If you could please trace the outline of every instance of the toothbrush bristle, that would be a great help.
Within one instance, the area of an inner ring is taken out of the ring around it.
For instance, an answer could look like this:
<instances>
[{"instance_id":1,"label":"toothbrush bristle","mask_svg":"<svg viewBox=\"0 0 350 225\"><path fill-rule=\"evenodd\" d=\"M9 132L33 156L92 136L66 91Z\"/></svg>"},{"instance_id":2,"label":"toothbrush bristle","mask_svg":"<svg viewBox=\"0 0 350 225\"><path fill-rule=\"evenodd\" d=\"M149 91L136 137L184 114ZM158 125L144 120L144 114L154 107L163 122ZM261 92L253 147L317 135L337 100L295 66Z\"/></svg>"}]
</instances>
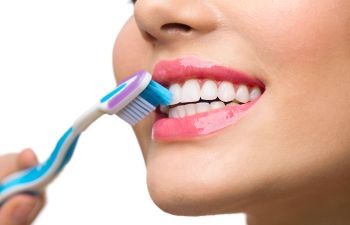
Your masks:
<instances>
[{"instance_id":1,"label":"toothbrush bristle","mask_svg":"<svg viewBox=\"0 0 350 225\"><path fill-rule=\"evenodd\" d=\"M123 109L119 112L117 114L118 116L131 125L134 125L149 114L150 113L155 110L156 107L144 99L140 96L139 96L130 103Z\"/></svg>"},{"instance_id":2,"label":"toothbrush bristle","mask_svg":"<svg viewBox=\"0 0 350 225\"><path fill-rule=\"evenodd\" d=\"M123 109L116 114L131 125L134 125L150 113L155 110L157 106L162 105L169 105L172 99L172 96L170 91L155 81L151 80L150 82L143 92Z\"/></svg>"}]
</instances>

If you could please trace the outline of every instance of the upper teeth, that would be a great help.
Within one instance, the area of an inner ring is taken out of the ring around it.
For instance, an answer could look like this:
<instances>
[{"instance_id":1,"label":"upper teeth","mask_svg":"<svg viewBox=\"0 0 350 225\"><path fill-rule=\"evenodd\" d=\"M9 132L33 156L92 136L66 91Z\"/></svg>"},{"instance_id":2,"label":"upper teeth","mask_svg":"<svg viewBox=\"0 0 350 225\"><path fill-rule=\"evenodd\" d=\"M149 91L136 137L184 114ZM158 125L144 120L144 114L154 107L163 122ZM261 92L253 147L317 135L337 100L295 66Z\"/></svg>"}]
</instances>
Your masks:
<instances>
[{"instance_id":1,"label":"upper teeth","mask_svg":"<svg viewBox=\"0 0 350 225\"><path fill-rule=\"evenodd\" d=\"M226 81L222 81L191 79L184 82L182 85L178 83L171 84L169 88L173 97L171 105L175 105L181 103L191 103L183 106L179 105L170 109L169 113L169 117L184 117L184 116L207 111L224 107L227 103L245 103L257 99L261 95L261 91L259 87L253 87L249 88L243 84L236 84ZM168 109L162 106L160 110L167 113ZM194 103L201 100L207 100L207 102ZM179 110L171 110L177 108Z\"/></svg>"},{"instance_id":2,"label":"upper teeth","mask_svg":"<svg viewBox=\"0 0 350 225\"><path fill-rule=\"evenodd\" d=\"M238 102L245 103L255 99L261 95L261 90L257 87L252 87L250 93L247 86L243 84L235 85L227 81L218 82L210 80L201 81L197 79L191 79L186 81L182 86L178 83L171 84L169 89L173 97L171 105L174 105L180 103L192 102L196 102L200 100L214 100L218 98L224 102L232 102L235 98Z\"/></svg>"},{"instance_id":3,"label":"upper teeth","mask_svg":"<svg viewBox=\"0 0 350 225\"><path fill-rule=\"evenodd\" d=\"M233 84L227 81L222 81L218 88L218 96L217 96L221 101L228 102L233 101L235 98L235 92Z\"/></svg>"},{"instance_id":4,"label":"upper teeth","mask_svg":"<svg viewBox=\"0 0 350 225\"><path fill-rule=\"evenodd\" d=\"M216 99L218 95L218 91L216 82L215 82L211 80L206 80L203 84L200 95L201 95L201 98L205 100L212 100Z\"/></svg>"}]
</instances>

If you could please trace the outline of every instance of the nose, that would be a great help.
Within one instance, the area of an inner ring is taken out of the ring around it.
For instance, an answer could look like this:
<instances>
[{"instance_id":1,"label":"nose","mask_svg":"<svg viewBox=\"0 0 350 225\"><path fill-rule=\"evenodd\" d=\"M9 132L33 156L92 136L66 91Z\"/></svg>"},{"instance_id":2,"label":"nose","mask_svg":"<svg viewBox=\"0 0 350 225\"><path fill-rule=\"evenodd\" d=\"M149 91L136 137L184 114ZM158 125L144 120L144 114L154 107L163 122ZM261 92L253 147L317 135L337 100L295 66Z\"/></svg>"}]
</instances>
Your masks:
<instances>
[{"instance_id":1,"label":"nose","mask_svg":"<svg viewBox=\"0 0 350 225\"><path fill-rule=\"evenodd\" d=\"M206 34L216 29L218 22L218 18L213 7L203 1L199 0L194 1L190 0L138 0L135 5L134 12L135 20L143 36L149 41L155 43L160 43L164 44L171 42L189 39L192 39L200 35Z\"/></svg>"}]
</instances>

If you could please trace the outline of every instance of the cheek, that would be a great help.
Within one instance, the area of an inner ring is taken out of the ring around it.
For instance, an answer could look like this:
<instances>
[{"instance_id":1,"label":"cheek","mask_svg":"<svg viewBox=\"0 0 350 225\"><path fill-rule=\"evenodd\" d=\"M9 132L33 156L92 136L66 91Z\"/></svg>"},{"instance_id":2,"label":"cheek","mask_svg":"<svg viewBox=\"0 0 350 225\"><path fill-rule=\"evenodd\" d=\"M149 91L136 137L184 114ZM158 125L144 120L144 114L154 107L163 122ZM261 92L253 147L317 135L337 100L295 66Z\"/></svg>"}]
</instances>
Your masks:
<instances>
[{"instance_id":1,"label":"cheek","mask_svg":"<svg viewBox=\"0 0 350 225\"><path fill-rule=\"evenodd\" d=\"M299 122L293 119L289 121L302 127L302 120L311 120L318 124L314 131L326 127L340 129L334 125L343 121L350 121L350 117L346 114L350 112L348 96L350 95L350 78L349 74L350 68L350 1L346 0L320 0L316 2L312 0L277 1L259 0L247 5L243 4L240 9L240 32L254 49L263 72L268 77L267 88L272 100L271 104L280 107L275 110L284 116L295 115L295 119L301 119ZM316 122L317 119L322 122Z\"/></svg>"},{"instance_id":2,"label":"cheek","mask_svg":"<svg viewBox=\"0 0 350 225\"><path fill-rule=\"evenodd\" d=\"M267 78L266 105L271 107L264 113L268 117L262 119L266 126L260 126L256 132L265 132L261 139L256 139L255 143L261 142L261 146L269 146L271 154L274 154L274 158L286 163L286 167L276 171L286 172L285 176L294 174L297 181L303 177L307 180L300 168L307 170L313 175L322 174L339 174L342 158L349 158L350 136L350 129L341 124L350 124L350 75L350 0L321 0L317 1L309 0L279 1L257 0L237 5L239 14L235 14L237 32L244 37L257 55L261 67ZM278 152L281 148L285 150L282 154L289 152L284 156ZM349 167L345 166L341 168L343 172L348 171ZM260 160L266 156L262 153L261 157L257 156ZM257 124L263 124L257 120Z\"/></svg>"},{"instance_id":3,"label":"cheek","mask_svg":"<svg viewBox=\"0 0 350 225\"><path fill-rule=\"evenodd\" d=\"M120 32L115 43L113 51L113 65L115 77L117 81L122 79L135 72L142 69L146 70L150 70L149 65L149 60L150 46L144 41L138 28L133 17L131 17L124 26Z\"/></svg>"},{"instance_id":4,"label":"cheek","mask_svg":"<svg viewBox=\"0 0 350 225\"><path fill-rule=\"evenodd\" d=\"M291 68L295 67L293 63L308 65L316 63L324 63L331 54L349 52L350 40L350 2L346 0L321 0L316 2L312 0L280 1L274 1L270 3L265 0L261 0L245 5L245 3L240 12L246 15L242 15L243 21L241 21L243 32L254 46L262 62L269 65L278 66L285 68Z\"/></svg>"}]
</instances>

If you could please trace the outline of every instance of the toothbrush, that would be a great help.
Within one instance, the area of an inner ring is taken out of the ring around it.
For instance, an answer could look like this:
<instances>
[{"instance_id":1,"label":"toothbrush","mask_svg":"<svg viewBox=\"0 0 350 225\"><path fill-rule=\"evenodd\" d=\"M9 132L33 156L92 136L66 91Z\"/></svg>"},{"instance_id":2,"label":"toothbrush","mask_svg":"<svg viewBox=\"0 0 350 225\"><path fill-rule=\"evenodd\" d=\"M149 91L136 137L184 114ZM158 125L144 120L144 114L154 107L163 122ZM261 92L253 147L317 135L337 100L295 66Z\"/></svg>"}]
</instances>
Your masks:
<instances>
[{"instance_id":1,"label":"toothbrush","mask_svg":"<svg viewBox=\"0 0 350 225\"><path fill-rule=\"evenodd\" d=\"M4 179L0 185L0 206L8 199L13 196L20 193L24 193L36 195L43 191L48 184L52 182L57 175L58 175L71 159L81 133L88 128L88 126L104 114L112 115L116 114L125 121L131 125L135 124L154 110L158 105L169 105L171 101L171 93L165 88L151 79L151 74L144 71L140 71L130 76L123 81L112 91L105 96L95 105L75 121L73 125L62 136L57 143L55 148L48 159L43 163L36 166L10 175Z\"/></svg>"}]
</instances>

